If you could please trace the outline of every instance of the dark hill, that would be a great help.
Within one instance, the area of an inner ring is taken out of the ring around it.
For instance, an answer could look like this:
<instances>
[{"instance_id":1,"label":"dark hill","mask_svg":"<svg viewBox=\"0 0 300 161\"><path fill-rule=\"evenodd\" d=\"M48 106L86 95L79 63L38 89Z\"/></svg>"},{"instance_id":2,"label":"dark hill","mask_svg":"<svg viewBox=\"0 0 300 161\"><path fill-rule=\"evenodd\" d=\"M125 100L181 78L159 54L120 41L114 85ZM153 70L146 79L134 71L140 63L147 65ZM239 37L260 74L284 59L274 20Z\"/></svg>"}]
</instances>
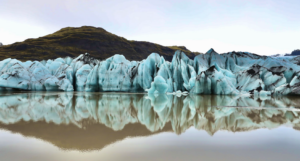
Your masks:
<instances>
[{"instance_id":1,"label":"dark hill","mask_svg":"<svg viewBox=\"0 0 300 161\"><path fill-rule=\"evenodd\" d=\"M102 28L99 28L87 26L77 28L73 27L64 28L52 34L34 39L28 39L23 42L19 42L9 45L5 45L0 48L0 60L7 58L15 58L21 60L32 60L53 59L59 57L64 57L68 56L72 57L76 57L80 54L87 53L98 59L105 59L115 54L123 54L128 60L140 60L144 59L153 52L158 53L163 56L168 60L171 60L175 51L179 49L185 52L190 58L194 58L198 53L194 53L190 51L183 46L170 46L172 47L163 46L153 43L142 41L131 41L108 32Z\"/></svg>"},{"instance_id":2,"label":"dark hill","mask_svg":"<svg viewBox=\"0 0 300 161\"><path fill-rule=\"evenodd\" d=\"M299 56L300 54L300 50L298 49L296 50L295 50L290 54L286 54L283 56Z\"/></svg>"},{"instance_id":3,"label":"dark hill","mask_svg":"<svg viewBox=\"0 0 300 161\"><path fill-rule=\"evenodd\" d=\"M300 50L298 49L296 50L294 50L291 54L292 56L296 56L300 55Z\"/></svg>"}]
</instances>

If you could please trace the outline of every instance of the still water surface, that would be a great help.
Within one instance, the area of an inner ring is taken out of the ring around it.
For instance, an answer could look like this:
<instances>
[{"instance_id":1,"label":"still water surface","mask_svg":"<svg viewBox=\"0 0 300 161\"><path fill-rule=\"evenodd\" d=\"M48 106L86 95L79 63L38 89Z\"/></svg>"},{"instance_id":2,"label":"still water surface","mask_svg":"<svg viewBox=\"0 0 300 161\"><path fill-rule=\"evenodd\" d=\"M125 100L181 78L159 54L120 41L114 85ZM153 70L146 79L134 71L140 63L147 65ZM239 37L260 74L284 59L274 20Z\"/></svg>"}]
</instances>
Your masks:
<instances>
[{"instance_id":1,"label":"still water surface","mask_svg":"<svg viewBox=\"0 0 300 161\"><path fill-rule=\"evenodd\" d=\"M11 93L0 93L0 161L18 160L39 161L92 160L110 161L120 160L124 161L151 160L173 161L182 160L221 160L225 161L244 160L274 161L279 160L300 161L300 155L300 97L293 96L285 97L274 97L254 98L234 96L194 95L178 97L171 95L118 94L110 93L67 93L43 92L21 93L9 92Z\"/></svg>"}]
</instances>

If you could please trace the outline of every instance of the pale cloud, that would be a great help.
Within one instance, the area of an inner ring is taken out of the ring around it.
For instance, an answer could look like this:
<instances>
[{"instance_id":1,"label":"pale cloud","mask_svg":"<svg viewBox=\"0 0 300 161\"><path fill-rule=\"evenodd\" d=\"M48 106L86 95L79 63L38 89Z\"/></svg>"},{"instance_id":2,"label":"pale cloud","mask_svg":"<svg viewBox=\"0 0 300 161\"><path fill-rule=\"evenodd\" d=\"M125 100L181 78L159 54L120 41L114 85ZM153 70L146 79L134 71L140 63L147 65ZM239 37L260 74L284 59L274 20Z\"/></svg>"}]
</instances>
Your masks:
<instances>
[{"instance_id":1,"label":"pale cloud","mask_svg":"<svg viewBox=\"0 0 300 161\"><path fill-rule=\"evenodd\" d=\"M300 22L298 19L300 12L299 6L300 2L296 0L278 1L280 0L253 0L249 1L233 0L226 1L220 0L192 0L188 1L178 0L142 0L109 0L53 0L49 1L31 0L0 0L0 39L5 45L17 41L22 41L27 38L33 38L45 35L56 31L63 27L72 26L76 27L87 25L101 27L111 32L131 40L138 40L149 41L166 45L183 45L194 51L205 52L211 47L222 53L234 50L237 51L247 51L259 54L267 55L281 53L288 53L295 49L300 48L298 44L300 35Z\"/></svg>"},{"instance_id":2,"label":"pale cloud","mask_svg":"<svg viewBox=\"0 0 300 161\"><path fill-rule=\"evenodd\" d=\"M29 38L37 38L41 36L49 34L49 32L42 26L32 23L28 23L17 21L9 20L1 18L0 19L1 24L0 31L0 42L2 42L4 44L10 44L19 41L23 41Z\"/></svg>"}]
</instances>

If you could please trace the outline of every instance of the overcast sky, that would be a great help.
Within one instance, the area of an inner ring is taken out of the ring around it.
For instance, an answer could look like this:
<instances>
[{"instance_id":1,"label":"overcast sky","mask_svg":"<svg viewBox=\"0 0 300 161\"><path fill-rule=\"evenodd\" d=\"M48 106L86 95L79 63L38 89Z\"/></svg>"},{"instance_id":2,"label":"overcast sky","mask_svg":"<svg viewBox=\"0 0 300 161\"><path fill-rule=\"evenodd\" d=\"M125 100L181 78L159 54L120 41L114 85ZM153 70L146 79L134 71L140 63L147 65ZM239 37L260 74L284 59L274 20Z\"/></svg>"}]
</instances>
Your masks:
<instances>
[{"instance_id":1,"label":"overcast sky","mask_svg":"<svg viewBox=\"0 0 300 161\"><path fill-rule=\"evenodd\" d=\"M263 55L268 55L280 53L289 53L296 49L300 48L300 0L188 0L121 0L53 0L49 1L39 0L0 0L0 41L4 44L9 44L29 38L35 38L52 33L64 27L79 27L85 25L98 27L102 27L108 31L131 40L149 41L164 45L182 45L193 51L205 52L213 47L217 52L222 53L232 51L247 51Z\"/></svg>"}]
</instances>

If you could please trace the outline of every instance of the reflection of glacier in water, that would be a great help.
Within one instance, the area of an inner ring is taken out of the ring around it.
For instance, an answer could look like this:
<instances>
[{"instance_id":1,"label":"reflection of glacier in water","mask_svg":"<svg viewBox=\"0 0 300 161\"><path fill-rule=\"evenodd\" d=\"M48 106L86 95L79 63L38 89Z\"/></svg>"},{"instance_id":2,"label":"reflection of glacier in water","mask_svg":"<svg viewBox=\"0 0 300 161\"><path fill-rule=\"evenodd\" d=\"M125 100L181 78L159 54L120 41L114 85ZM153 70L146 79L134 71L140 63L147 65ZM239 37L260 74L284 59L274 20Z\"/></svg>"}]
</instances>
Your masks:
<instances>
[{"instance_id":1,"label":"reflection of glacier in water","mask_svg":"<svg viewBox=\"0 0 300 161\"><path fill-rule=\"evenodd\" d=\"M36 122L41 121L49 123L68 125L76 125L80 130L92 124L102 124L116 131L122 131L126 125L137 124L144 126L151 132L157 132L161 130L169 124L175 133L180 134L192 126L200 130L205 130L212 135L219 130L226 130L234 132L245 131L262 128L275 128L284 125L298 129L300 128L299 117L300 112L297 106L300 102L296 97L276 97L254 98L234 96L192 95L184 97L179 97L171 95L159 95L159 96L139 94L123 94L75 93L50 93L37 92L33 93L25 93L3 94L0 97L0 120L1 124L6 125L16 124L23 121L30 122Z\"/></svg>"}]
</instances>

